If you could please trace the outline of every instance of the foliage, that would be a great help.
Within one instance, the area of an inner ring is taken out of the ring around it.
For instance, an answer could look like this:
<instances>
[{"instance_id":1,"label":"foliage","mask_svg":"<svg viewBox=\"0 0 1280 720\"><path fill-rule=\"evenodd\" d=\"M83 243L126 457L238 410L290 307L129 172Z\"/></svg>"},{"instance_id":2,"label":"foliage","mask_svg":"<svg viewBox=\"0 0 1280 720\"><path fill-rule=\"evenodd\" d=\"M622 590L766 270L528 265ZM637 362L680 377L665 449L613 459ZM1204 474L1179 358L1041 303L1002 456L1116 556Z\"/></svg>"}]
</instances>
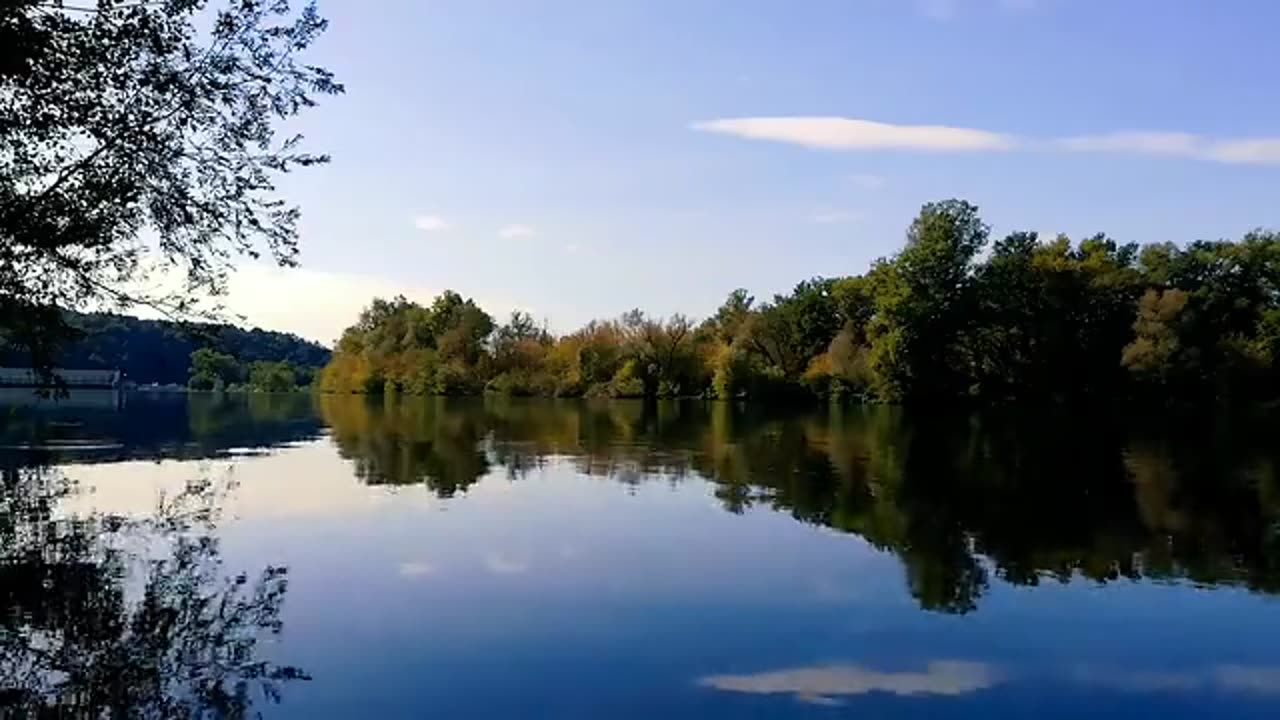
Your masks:
<instances>
[{"instance_id":1,"label":"foliage","mask_svg":"<svg viewBox=\"0 0 1280 720\"><path fill-rule=\"evenodd\" d=\"M287 392L297 389L298 379L292 366L286 361L276 362L258 361L249 365L248 382L250 389L261 392Z\"/></svg>"},{"instance_id":2,"label":"foliage","mask_svg":"<svg viewBox=\"0 0 1280 720\"><path fill-rule=\"evenodd\" d=\"M191 361L189 387L194 390L214 390L221 389L237 381L240 375L240 367L234 357L206 348L201 348L191 353Z\"/></svg>"},{"instance_id":3,"label":"foliage","mask_svg":"<svg viewBox=\"0 0 1280 720\"><path fill-rule=\"evenodd\" d=\"M299 211L276 196L275 178L293 169L325 162L328 157L302 151L300 136L279 137L277 127L316 102L317 97L343 91L328 71L305 63L300 56L327 26L311 4L294 13L286 1L226 0L211 7L210 0L164 0L157 2L88 1L76 5L40 0L18 0L0 5L0 259L0 322L8 342L27 351L38 368L50 367L57 344L69 338L66 310L150 305L184 317L195 311L200 295L222 292L233 257L267 255L284 266L295 263ZM157 294L135 289L153 265L174 268L185 282L177 292Z\"/></svg>"},{"instance_id":4,"label":"foliage","mask_svg":"<svg viewBox=\"0 0 1280 720\"><path fill-rule=\"evenodd\" d=\"M257 361L288 362L299 372L300 384L306 384L314 370L326 365L331 352L322 346L290 334L253 329L247 330L226 324L190 324L161 320L147 320L112 314L86 314L69 316L66 323L77 331L78 339L61 347L53 356L56 366L81 369L120 369L128 379L140 384L186 384L192 376L192 353L202 349L232 357L237 364L250 364ZM0 350L0 365L23 366L31 361L21 347L3 346ZM227 385L244 380L245 372L211 373L208 384L219 378Z\"/></svg>"},{"instance_id":5,"label":"foliage","mask_svg":"<svg viewBox=\"0 0 1280 720\"><path fill-rule=\"evenodd\" d=\"M522 312L497 329L480 308L448 291L427 308L403 300L375 300L344 337L325 373L324 389L340 392L470 394L611 397L824 398L887 402L1072 402L1140 398L1160 402L1243 402L1280 399L1280 235L1256 230L1238 242L1196 242L1186 246L1121 244L1100 233L1075 244L1064 235L1044 241L1033 232L1014 232L988 246L989 229L974 205L958 199L926 204L908 228L905 247L896 255L876 261L865 275L807 280L761 304L743 288L733 291L711 317L698 324L681 315L658 319L637 309L557 338Z\"/></svg>"},{"instance_id":6,"label":"foliage","mask_svg":"<svg viewBox=\"0 0 1280 720\"><path fill-rule=\"evenodd\" d=\"M427 308L399 296L392 301L376 300L362 312L357 324L346 330L340 339L333 359L322 373L321 388L330 392L378 393L388 390L417 394L467 394L481 391L492 366L492 351L485 345L495 328L492 318L473 302L447 290ZM519 342L521 338L513 337L510 342Z\"/></svg>"}]
</instances>

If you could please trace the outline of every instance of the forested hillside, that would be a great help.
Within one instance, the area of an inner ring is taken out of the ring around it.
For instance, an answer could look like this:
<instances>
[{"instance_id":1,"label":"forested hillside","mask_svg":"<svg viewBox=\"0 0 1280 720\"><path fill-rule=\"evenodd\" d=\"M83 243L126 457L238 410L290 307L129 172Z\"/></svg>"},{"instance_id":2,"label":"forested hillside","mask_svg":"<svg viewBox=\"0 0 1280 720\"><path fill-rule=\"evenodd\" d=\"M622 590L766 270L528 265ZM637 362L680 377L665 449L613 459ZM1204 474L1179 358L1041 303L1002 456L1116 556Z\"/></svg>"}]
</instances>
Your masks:
<instances>
[{"instance_id":1,"label":"forested hillside","mask_svg":"<svg viewBox=\"0 0 1280 720\"><path fill-rule=\"evenodd\" d=\"M329 361L330 351L322 346L291 334L256 329L248 330L225 324L185 324L110 314L77 314L68 321L84 335L63 348L56 363L58 367L88 369L121 369L129 380L140 383L183 384L188 383L192 352L205 347L230 356L245 367L256 362L274 362L285 361L298 368L319 368ZM0 357L0 364L11 366L29 366L30 360L19 348L4 348Z\"/></svg>"},{"instance_id":2,"label":"forested hillside","mask_svg":"<svg viewBox=\"0 0 1280 720\"><path fill-rule=\"evenodd\" d=\"M1280 234L1258 230L1239 239L1147 245L1124 244L1100 234L1077 241L1017 231L993 242L976 207L959 199L925 205L907 229L905 246L896 255L878 260L862 275L808 279L762 303L739 289L710 317L698 323L680 315L660 319L636 310L556 338L519 313L501 326L472 302L448 291L427 308L402 299L376 300L344 334L322 378L322 388L333 392L463 394L483 390L507 394L570 396L847 397L879 402L1038 401L1141 399L1158 402L1272 402L1280 399Z\"/></svg>"}]
</instances>

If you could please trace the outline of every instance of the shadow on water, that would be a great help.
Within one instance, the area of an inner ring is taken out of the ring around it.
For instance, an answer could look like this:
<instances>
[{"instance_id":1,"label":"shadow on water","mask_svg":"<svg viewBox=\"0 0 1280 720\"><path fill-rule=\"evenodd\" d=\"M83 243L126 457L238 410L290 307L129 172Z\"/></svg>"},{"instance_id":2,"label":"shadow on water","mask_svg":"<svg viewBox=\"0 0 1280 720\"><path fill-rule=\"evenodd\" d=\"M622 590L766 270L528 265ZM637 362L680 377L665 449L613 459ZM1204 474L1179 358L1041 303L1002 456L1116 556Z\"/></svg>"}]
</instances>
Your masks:
<instances>
[{"instance_id":1,"label":"shadow on water","mask_svg":"<svg viewBox=\"0 0 1280 720\"><path fill-rule=\"evenodd\" d=\"M500 399L373 399L322 395L318 404L336 445L366 484L423 484L441 497L454 497L494 471L517 481L553 460L570 463L580 472L633 485L650 481L677 482L692 476L708 479L724 509L735 514L764 506L809 523L852 533L901 559L912 594L924 608L955 613L973 611L995 579L1022 586L1082 577L1103 583L1125 578L1240 586L1266 593L1280 592L1280 486L1276 475L1280 449L1260 427L1247 434L1222 417L1183 420L1006 411L981 415L914 414L888 407L778 412L725 403L560 402Z\"/></svg>"},{"instance_id":2,"label":"shadow on water","mask_svg":"<svg viewBox=\"0 0 1280 720\"><path fill-rule=\"evenodd\" d=\"M312 395L297 393L278 394L142 393L125 394L120 404L95 403L83 400L86 393L75 391L68 399L32 401L32 393L23 395L27 402L5 407L0 417L0 454L12 455L17 462L80 463L162 458L171 459L202 459L309 440L318 437L322 430Z\"/></svg>"},{"instance_id":3,"label":"shadow on water","mask_svg":"<svg viewBox=\"0 0 1280 720\"><path fill-rule=\"evenodd\" d=\"M259 640L281 631L280 612L287 588L284 568L268 567L257 578L225 574L214 532L220 498L227 488L208 480L191 483L184 491L162 502L152 516L143 519L98 515L63 517L58 503L77 488L55 467L9 465L0 472L0 715L7 717L249 717L255 703L278 701L283 684L307 677L300 669L271 663L260 656Z\"/></svg>"}]
</instances>

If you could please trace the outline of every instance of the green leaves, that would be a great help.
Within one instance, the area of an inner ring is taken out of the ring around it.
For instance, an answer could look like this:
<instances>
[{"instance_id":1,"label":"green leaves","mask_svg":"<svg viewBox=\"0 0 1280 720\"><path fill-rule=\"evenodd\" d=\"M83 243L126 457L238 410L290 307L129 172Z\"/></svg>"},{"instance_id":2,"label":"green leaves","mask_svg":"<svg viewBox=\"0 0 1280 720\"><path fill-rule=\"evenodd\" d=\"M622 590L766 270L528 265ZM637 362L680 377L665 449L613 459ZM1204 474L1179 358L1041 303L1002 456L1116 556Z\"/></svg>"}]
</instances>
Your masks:
<instances>
[{"instance_id":1,"label":"green leaves","mask_svg":"<svg viewBox=\"0 0 1280 720\"><path fill-rule=\"evenodd\" d=\"M174 315L192 313L195 298L224 291L229 264L236 255L267 256L284 265L296 262L298 210L276 196L274 180L281 173L326 161L327 157L302 151L299 137L276 138L276 124L315 104L315 97L343 92L329 71L299 62L300 55L326 27L312 5L291 13L289 3L229 0L207 32L198 21L208 3L202 0L130 3L101 0L89 7L58 9L61 4L28 0L0 7L0 190L0 305L61 308L154 306ZM180 271L187 281L180 291L155 294L132 289L153 259ZM154 236L154 246L141 240L144 232Z\"/></svg>"}]
</instances>

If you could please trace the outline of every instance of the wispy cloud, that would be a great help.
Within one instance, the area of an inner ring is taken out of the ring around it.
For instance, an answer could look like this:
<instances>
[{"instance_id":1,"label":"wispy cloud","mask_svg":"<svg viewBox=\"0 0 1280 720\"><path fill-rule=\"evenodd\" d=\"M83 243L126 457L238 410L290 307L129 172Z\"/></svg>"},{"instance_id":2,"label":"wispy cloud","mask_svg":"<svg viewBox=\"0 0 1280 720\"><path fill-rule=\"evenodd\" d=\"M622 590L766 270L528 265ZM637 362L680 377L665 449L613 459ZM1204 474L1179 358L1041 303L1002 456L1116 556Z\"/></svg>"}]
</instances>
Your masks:
<instances>
[{"instance_id":1,"label":"wispy cloud","mask_svg":"<svg viewBox=\"0 0 1280 720\"><path fill-rule=\"evenodd\" d=\"M847 210L827 210L817 212L809 216L809 221L820 224L836 224L852 222L860 218L862 214L857 211Z\"/></svg>"},{"instance_id":2,"label":"wispy cloud","mask_svg":"<svg viewBox=\"0 0 1280 720\"><path fill-rule=\"evenodd\" d=\"M529 565L527 561L509 557L497 551L487 554L484 561L486 569L493 574L505 575L520 574L527 572L529 569Z\"/></svg>"},{"instance_id":3,"label":"wispy cloud","mask_svg":"<svg viewBox=\"0 0 1280 720\"><path fill-rule=\"evenodd\" d=\"M1236 140L1217 142L1208 149L1208 157L1221 162L1251 164L1280 164L1280 137Z\"/></svg>"},{"instance_id":4,"label":"wispy cloud","mask_svg":"<svg viewBox=\"0 0 1280 720\"><path fill-rule=\"evenodd\" d=\"M893 124L853 118L822 116L794 116L790 117L754 117L719 119L693 124L695 130L725 134L748 139L767 140L800 145L816 149L839 150L905 150L947 152L995 151L1012 149L1016 144L1015 138L999 133L976 129L936 125L911 125Z\"/></svg>"},{"instance_id":5,"label":"wispy cloud","mask_svg":"<svg viewBox=\"0 0 1280 720\"><path fill-rule=\"evenodd\" d=\"M699 679L698 684L724 691L754 694L792 694L804 701L826 705L838 704L836 698L876 692L886 692L898 695L937 695L956 696L992 687L1001 681L999 674L985 663L957 661L930 662L923 672L883 672L855 665L831 665L791 668L754 674L709 676Z\"/></svg>"},{"instance_id":6,"label":"wispy cloud","mask_svg":"<svg viewBox=\"0 0 1280 720\"><path fill-rule=\"evenodd\" d=\"M436 568L429 563L417 561L401 563L398 568L398 574L405 577L420 577L435 574Z\"/></svg>"},{"instance_id":7,"label":"wispy cloud","mask_svg":"<svg viewBox=\"0 0 1280 720\"><path fill-rule=\"evenodd\" d=\"M1202 150L1203 140L1193 134L1174 132L1117 132L1108 134L1079 136L1060 139L1054 142L1062 149L1079 152L1123 152L1147 154L1172 155L1194 157Z\"/></svg>"},{"instance_id":8,"label":"wispy cloud","mask_svg":"<svg viewBox=\"0 0 1280 720\"><path fill-rule=\"evenodd\" d=\"M1176 156L1232 164L1280 164L1280 137L1268 138L1217 139L1180 132L1134 132L1130 131L1066 138L1055 141L1062 149L1081 152L1105 152Z\"/></svg>"},{"instance_id":9,"label":"wispy cloud","mask_svg":"<svg viewBox=\"0 0 1280 720\"><path fill-rule=\"evenodd\" d=\"M1029 138L996 131L940 125L909 125L885 123L856 118L794 116L729 118L695 123L693 129L730 135L745 139L774 141L818 149L845 151L985 152L1028 150L1169 156L1232 164L1280 165L1280 137L1216 138L1184 132L1158 131L1125 131L1044 139Z\"/></svg>"},{"instance_id":10,"label":"wispy cloud","mask_svg":"<svg viewBox=\"0 0 1280 720\"><path fill-rule=\"evenodd\" d=\"M420 215L414 218L414 227L419 230L425 232L434 232L443 230L448 228L449 224L444 218L434 215Z\"/></svg>"},{"instance_id":11,"label":"wispy cloud","mask_svg":"<svg viewBox=\"0 0 1280 720\"><path fill-rule=\"evenodd\" d=\"M505 226L499 230L499 237L506 239L518 239L536 236L537 232L533 227L524 224L514 223Z\"/></svg>"},{"instance_id":12,"label":"wispy cloud","mask_svg":"<svg viewBox=\"0 0 1280 720\"><path fill-rule=\"evenodd\" d=\"M1183 692L1213 689L1223 692L1259 695L1280 695L1280 666L1250 666L1225 664L1202 669L1150 671L1109 667L1079 666L1070 672L1068 677L1078 683L1129 692L1145 693L1152 692Z\"/></svg>"}]
</instances>

